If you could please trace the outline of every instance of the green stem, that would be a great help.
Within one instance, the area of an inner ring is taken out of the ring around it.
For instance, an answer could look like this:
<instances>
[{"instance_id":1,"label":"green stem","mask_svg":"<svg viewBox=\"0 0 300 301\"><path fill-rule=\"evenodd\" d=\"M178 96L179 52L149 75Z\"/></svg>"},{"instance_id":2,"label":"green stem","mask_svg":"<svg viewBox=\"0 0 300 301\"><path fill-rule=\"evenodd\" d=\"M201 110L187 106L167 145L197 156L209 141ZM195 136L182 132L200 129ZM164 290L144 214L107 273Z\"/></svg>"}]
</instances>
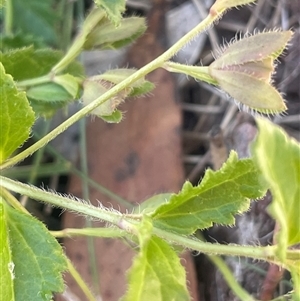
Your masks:
<instances>
[{"instance_id":1,"label":"green stem","mask_svg":"<svg viewBox=\"0 0 300 301\"><path fill-rule=\"evenodd\" d=\"M12 206L16 209L26 214L30 214L20 203L10 192L5 189L6 188L1 187L0 190L0 194L2 197L4 199Z\"/></svg>"},{"instance_id":2,"label":"green stem","mask_svg":"<svg viewBox=\"0 0 300 301\"><path fill-rule=\"evenodd\" d=\"M68 270L74 279L81 289L82 291L86 296L88 301L95 301L97 300L90 291L87 284L84 281L81 276L75 268L71 261L67 258L67 260Z\"/></svg>"},{"instance_id":3,"label":"green stem","mask_svg":"<svg viewBox=\"0 0 300 301\"><path fill-rule=\"evenodd\" d=\"M66 54L52 69L52 73L54 74L58 74L64 70L80 53L82 50L85 42L88 35L95 27L104 16L105 18L105 14L104 10L96 8L91 11L91 12L87 17L83 25L82 31L78 34L73 43L69 49Z\"/></svg>"},{"instance_id":4,"label":"green stem","mask_svg":"<svg viewBox=\"0 0 300 301\"><path fill-rule=\"evenodd\" d=\"M39 200L58 207L68 209L72 211L96 218L100 220L104 220L108 222L118 226L123 216L118 212L112 212L102 208L98 208L79 199L74 200L54 193L45 191L41 189L6 178L7 177L0 176L0 184L1 186L18 193L29 196L33 199Z\"/></svg>"},{"instance_id":5,"label":"green stem","mask_svg":"<svg viewBox=\"0 0 300 301\"><path fill-rule=\"evenodd\" d=\"M209 72L209 67L201 66L190 66L172 62L168 61L170 62L166 62L162 67L170 72L183 73L189 76L191 76L195 78L205 82L212 85L218 85L218 82L213 78L211 76Z\"/></svg>"},{"instance_id":6,"label":"green stem","mask_svg":"<svg viewBox=\"0 0 300 301\"><path fill-rule=\"evenodd\" d=\"M72 166L70 162L59 162L55 163L50 163L40 164L37 171L36 170L37 176L42 177L48 176L48 177L59 174L68 174L72 170ZM20 180L21 179L27 179L30 175L32 171L32 167L31 165L25 166L19 166L8 169L2 172L1 175L5 176L6 177Z\"/></svg>"},{"instance_id":7,"label":"green stem","mask_svg":"<svg viewBox=\"0 0 300 301\"><path fill-rule=\"evenodd\" d=\"M13 11L12 0L6 0L5 5L5 6L4 29L5 35L7 35L8 36L13 34Z\"/></svg>"},{"instance_id":8,"label":"green stem","mask_svg":"<svg viewBox=\"0 0 300 301\"><path fill-rule=\"evenodd\" d=\"M242 256L256 259L265 261L269 261L279 265L283 265L277 258L276 254L277 246L268 246L264 247L250 246L243 246L232 244L226 245L218 244L214 244L206 242L199 241L199 240L191 237L181 236L177 234L160 229L154 228L153 233L162 238L166 240L186 247L187 248L207 254L212 255ZM300 253L298 249L296 252L293 250L287 250L287 259L296 260L300 260Z\"/></svg>"},{"instance_id":9,"label":"green stem","mask_svg":"<svg viewBox=\"0 0 300 301\"><path fill-rule=\"evenodd\" d=\"M98 295L102 295L101 294L99 286L100 281L99 280L99 276L97 268L97 264L95 248L94 237L88 236L87 238L89 261L91 272L93 286ZM87 161L86 142L86 123L84 118L79 121L80 131L80 160L81 169L88 177L88 165ZM86 177L81 180L82 186L82 192L83 198L87 200L90 199L89 194L89 188L88 184L87 177ZM91 219L86 219L86 227L92 227L93 225Z\"/></svg>"},{"instance_id":10,"label":"green stem","mask_svg":"<svg viewBox=\"0 0 300 301\"><path fill-rule=\"evenodd\" d=\"M92 206L79 199L75 200L56 194L49 192L0 176L0 185L7 189L14 191L18 193L27 195L32 198L63 208L108 222L131 234L138 235L136 228L140 222L135 220L127 219L119 212L115 211L109 211L105 208ZM255 246L242 246L231 244L228 245L214 244L201 241L192 237L184 236L156 228L154 228L152 233L172 243L181 245L187 248L211 255L243 256L271 262L279 265L283 265L277 258L276 254L278 247L274 246L259 247ZM299 250L286 250L286 260L299 261L300 259L300 254Z\"/></svg>"},{"instance_id":11,"label":"green stem","mask_svg":"<svg viewBox=\"0 0 300 301\"><path fill-rule=\"evenodd\" d=\"M91 112L100 105L111 98L134 82L143 77L152 71L162 66L164 62L168 60L178 52L183 46L194 38L200 33L202 32L216 20L218 19L218 15L214 16L208 15L204 20L160 56L145 66L138 70L132 75L117 85L112 88L106 93L101 96L88 105L84 107L56 128L33 145L17 155L8 160L0 166L0 170L6 168L10 167L25 159L27 157L49 142L73 124ZM53 70L56 72L61 68L56 66ZM58 66L62 66L60 62Z\"/></svg>"},{"instance_id":12,"label":"green stem","mask_svg":"<svg viewBox=\"0 0 300 301\"><path fill-rule=\"evenodd\" d=\"M247 291L243 289L239 283L237 281L231 271L226 264L223 259L219 257L214 255L210 255L209 258L216 266L223 276L225 280L234 293L240 300L247 301L255 301L256 299L251 296Z\"/></svg>"},{"instance_id":13,"label":"green stem","mask_svg":"<svg viewBox=\"0 0 300 301\"><path fill-rule=\"evenodd\" d=\"M30 79L17 82L17 84L18 88L22 88L24 87L36 85L50 82L51 80L52 82L53 74L50 73L44 76L39 77Z\"/></svg>"},{"instance_id":14,"label":"green stem","mask_svg":"<svg viewBox=\"0 0 300 301\"><path fill-rule=\"evenodd\" d=\"M38 171L43 158L44 150L44 148L40 148L36 153L33 160L33 164L32 164L29 178L28 182L32 184L35 184L36 179L38 175ZM49 130L50 126L50 122L49 121L45 121L45 122L42 126L42 130L43 134L46 134ZM26 209L27 201L28 203L28 198L26 195L23 199L23 197L21 198L20 202Z\"/></svg>"},{"instance_id":15,"label":"green stem","mask_svg":"<svg viewBox=\"0 0 300 301\"><path fill-rule=\"evenodd\" d=\"M82 236L86 236L110 238L117 238L124 237L127 233L117 228L78 228L80 229L74 228L65 228L65 229L58 231L50 231L51 234L57 238L72 237Z\"/></svg>"}]
</instances>

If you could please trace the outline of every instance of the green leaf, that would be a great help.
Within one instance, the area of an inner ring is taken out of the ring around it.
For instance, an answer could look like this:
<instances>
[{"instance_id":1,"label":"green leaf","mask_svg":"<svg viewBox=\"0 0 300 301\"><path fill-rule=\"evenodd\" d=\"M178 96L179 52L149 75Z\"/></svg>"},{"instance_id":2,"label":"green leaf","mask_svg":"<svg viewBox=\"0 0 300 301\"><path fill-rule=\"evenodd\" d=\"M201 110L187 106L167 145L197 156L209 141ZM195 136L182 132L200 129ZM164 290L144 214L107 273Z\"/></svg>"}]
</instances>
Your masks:
<instances>
[{"instance_id":1,"label":"green leaf","mask_svg":"<svg viewBox=\"0 0 300 301\"><path fill-rule=\"evenodd\" d=\"M168 202L172 195L171 193L163 193L161 194L155 195L142 202L142 203L136 206L133 213L138 214L142 213L143 214L147 214L152 213L160 206Z\"/></svg>"},{"instance_id":2,"label":"green leaf","mask_svg":"<svg viewBox=\"0 0 300 301\"><path fill-rule=\"evenodd\" d=\"M115 25L115 26L119 25L122 18L122 14L125 10L125 0L113 0L115 1L107 0L94 0L95 4L99 7L103 8L107 13L109 18Z\"/></svg>"},{"instance_id":3,"label":"green leaf","mask_svg":"<svg viewBox=\"0 0 300 301\"><path fill-rule=\"evenodd\" d=\"M15 50L4 53L0 53L0 61L4 66L7 72L13 76L14 80L19 81L33 78L42 76L48 74L53 66L63 57L63 52L50 49L41 49L35 50L32 46L24 48ZM73 62L65 69L65 73L68 73L74 76L78 76L79 77L84 74L83 66L77 62Z\"/></svg>"},{"instance_id":4,"label":"green leaf","mask_svg":"<svg viewBox=\"0 0 300 301\"><path fill-rule=\"evenodd\" d=\"M53 83L44 83L46 84L42 84L34 86L33 86L26 91L26 93L28 98L40 101L49 102L67 102L70 100L72 100L72 96L61 86L57 84Z\"/></svg>"},{"instance_id":5,"label":"green leaf","mask_svg":"<svg viewBox=\"0 0 300 301\"><path fill-rule=\"evenodd\" d=\"M69 74L64 74L62 75L58 75L53 78L53 82L57 83L58 84L62 87L71 95L72 99L74 99L78 96L79 86L80 80L77 78Z\"/></svg>"},{"instance_id":6,"label":"green leaf","mask_svg":"<svg viewBox=\"0 0 300 301\"><path fill-rule=\"evenodd\" d=\"M101 49L117 49L125 46L131 43L139 37L145 32L146 28L145 19L138 17L131 17L123 19L118 27L113 24L107 20L99 24L87 37L84 47L87 51L88 50L96 48Z\"/></svg>"},{"instance_id":7,"label":"green leaf","mask_svg":"<svg viewBox=\"0 0 300 301\"><path fill-rule=\"evenodd\" d=\"M238 160L237 154L232 151L226 163L223 164L222 168L218 171L207 170L203 179L199 185L194 187L188 182L185 183L180 193L171 197L169 202L159 207L152 215L154 222L154 226L181 234L191 234L198 229L203 229L209 227L214 223L225 225L233 225L235 221L234 214L241 213L249 208L250 200L260 198L266 194L266 186L261 183L257 169L251 159Z\"/></svg>"},{"instance_id":8,"label":"green leaf","mask_svg":"<svg viewBox=\"0 0 300 301\"><path fill-rule=\"evenodd\" d=\"M53 116L57 111L58 110L64 108L68 102L62 101L63 102L58 101L54 102L47 102L31 99L30 100L30 104L32 107L34 111L37 116L41 116L47 119L53 117Z\"/></svg>"},{"instance_id":9,"label":"green leaf","mask_svg":"<svg viewBox=\"0 0 300 301\"><path fill-rule=\"evenodd\" d=\"M53 43L56 41L57 37L55 30L55 23L58 19L57 14L55 11L55 0L25 0L27 1L19 0L12 1L13 8L14 22L15 30L19 30L24 33L29 34L41 37L48 43Z\"/></svg>"},{"instance_id":10,"label":"green leaf","mask_svg":"<svg viewBox=\"0 0 300 301\"><path fill-rule=\"evenodd\" d=\"M117 123L121 122L121 121L123 117L123 115L121 111L117 110L115 110L112 114L107 116L105 115L99 115L99 117L108 123Z\"/></svg>"},{"instance_id":11,"label":"green leaf","mask_svg":"<svg viewBox=\"0 0 300 301\"><path fill-rule=\"evenodd\" d=\"M25 92L18 92L18 91L11 76L6 74L2 64L0 62L0 96L1 94L0 103L0 127L1 131L0 140L0 163L10 156L13 152L29 138L30 130L34 122L35 117L26 97Z\"/></svg>"},{"instance_id":12,"label":"green leaf","mask_svg":"<svg viewBox=\"0 0 300 301\"><path fill-rule=\"evenodd\" d=\"M145 217L139 229L139 235L140 249L139 253L134 260L133 265L129 271L128 277L129 279L129 287L128 291L122 300L125 301L142 301L146 300L165 301L181 301L190 300L190 298L186 286L185 270L180 263L180 260L175 251L164 241L157 237L151 237L152 223Z\"/></svg>"},{"instance_id":13,"label":"green leaf","mask_svg":"<svg viewBox=\"0 0 300 301\"><path fill-rule=\"evenodd\" d=\"M63 254L62 248L41 222L31 216L18 211L12 208L4 202L0 202L4 208L4 218L8 227L9 243L7 247L11 249L12 259L14 266L14 293L16 301L32 300L37 301L43 301L52 300L52 292L62 292L64 288L62 273L67 267L66 259ZM9 299L0 299L4 301Z\"/></svg>"},{"instance_id":14,"label":"green leaf","mask_svg":"<svg viewBox=\"0 0 300 301\"><path fill-rule=\"evenodd\" d=\"M1 10L4 5L5 7L6 0L0 0L0 8Z\"/></svg>"},{"instance_id":15,"label":"green leaf","mask_svg":"<svg viewBox=\"0 0 300 301\"><path fill-rule=\"evenodd\" d=\"M262 173L264 178L270 186L270 189L274 199L269 207L270 214L276 219L280 226L280 230L277 238L278 244L278 248L281 258L285 258L285 251L287 247L296 244L300 242L300 222L299 218L300 214L300 145L293 139L288 137L282 129L268 121L261 118L257 118L257 123L259 127L259 133L252 149L255 162Z\"/></svg>"},{"instance_id":16,"label":"green leaf","mask_svg":"<svg viewBox=\"0 0 300 301\"><path fill-rule=\"evenodd\" d=\"M50 83L49 83L33 86L26 91L27 96L33 109L37 115L44 116L42 117L48 118L52 117L58 109L65 107L70 101L74 100L74 97L67 92L62 86L55 83ZM69 88L73 87L71 82ZM73 89L73 93L77 94Z\"/></svg>"},{"instance_id":17,"label":"green leaf","mask_svg":"<svg viewBox=\"0 0 300 301\"><path fill-rule=\"evenodd\" d=\"M44 48L47 46L43 42L41 38L36 37L32 35L28 35L19 32L13 35L7 35L9 36L1 35L0 36L0 50L5 52L8 51L12 50L14 48L22 48L28 46L33 46L35 49L40 48Z\"/></svg>"},{"instance_id":18,"label":"green leaf","mask_svg":"<svg viewBox=\"0 0 300 301\"><path fill-rule=\"evenodd\" d=\"M7 226L7 222L4 215L4 208L2 199L0 197L0 247L1 245L0 252L0 300L14 301L14 289L13 285L14 273L14 264L11 257L11 250L10 250L8 237L9 231Z\"/></svg>"}]
</instances>

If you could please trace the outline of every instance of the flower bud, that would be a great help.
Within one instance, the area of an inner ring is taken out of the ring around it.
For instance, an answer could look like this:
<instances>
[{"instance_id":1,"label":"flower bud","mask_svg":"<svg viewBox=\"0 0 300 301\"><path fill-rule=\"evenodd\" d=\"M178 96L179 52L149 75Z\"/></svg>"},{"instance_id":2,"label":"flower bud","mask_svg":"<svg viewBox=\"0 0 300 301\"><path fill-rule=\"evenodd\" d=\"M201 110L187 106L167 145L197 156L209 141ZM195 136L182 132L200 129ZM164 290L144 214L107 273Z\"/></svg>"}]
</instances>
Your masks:
<instances>
[{"instance_id":1,"label":"flower bud","mask_svg":"<svg viewBox=\"0 0 300 301\"><path fill-rule=\"evenodd\" d=\"M210 13L212 16L219 15L220 15L228 9L239 6L248 4L256 1L254 0L217 0L212 6L210 9Z\"/></svg>"},{"instance_id":2,"label":"flower bud","mask_svg":"<svg viewBox=\"0 0 300 301\"><path fill-rule=\"evenodd\" d=\"M262 113L271 114L281 113L285 111L286 107L281 95L272 85L272 75L275 70L275 60L282 52L286 46L292 35L292 31L272 32L264 32L233 42L223 49L221 54L209 67L209 74L217 83L220 87L238 102L242 104L246 108Z\"/></svg>"}]
</instances>

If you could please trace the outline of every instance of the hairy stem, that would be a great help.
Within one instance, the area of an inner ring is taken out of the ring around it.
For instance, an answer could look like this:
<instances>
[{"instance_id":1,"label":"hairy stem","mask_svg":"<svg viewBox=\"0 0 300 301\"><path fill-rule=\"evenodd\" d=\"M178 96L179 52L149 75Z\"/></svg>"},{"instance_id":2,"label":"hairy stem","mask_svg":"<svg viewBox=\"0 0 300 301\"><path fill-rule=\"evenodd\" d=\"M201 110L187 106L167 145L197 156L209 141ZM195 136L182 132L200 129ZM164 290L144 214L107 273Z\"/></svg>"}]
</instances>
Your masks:
<instances>
[{"instance_id":1,"label":"hairy stem","mask_svg":"<svg viewBox=\"0 0 300 301\"><path fill-rule=\"evenodd\" d=\"M131 234L138 235L137 226L139 225L140 221L127 218L117 211L109 211L104 208L98 207L85 203L81 200L76 200L53 193L49 192L0 176L0 185L7 189L12 190L18 193L27 195L32 198L63 208L108 222ZM154 234L172 243L181 245L187 248L211 255L243 256L271 262L276 264L281 265L280 260L276 257L277 246L268 246L264 247L250 246L242 246L231 244L227 245L215 244L201 241L193 237L184 236L156 228L153 228L153 234ZM300 260L300 254L299 250L287 250L286 255L286 260Z\"/></svg>"},{"instance_id":2,"label":"hairy stem","mask_svg":"<svg viewBox=\"0 0 300 301\"><path fill-rule=\"evenodd\" d=\"M152 71L160 67L183 47L183 46L194 38L208 27L216 20L220 17L217 16L208 15L202 22L189 32L159 57L140 69L123 81L112 88L106 93L102 95L76 113L52 131L37 142L22 152L8 160L0 166L0 170L10 167L23 160L52 140L76 122L88 114L96 108L139 79L143 77ZM60 70L62 62L61 64L55 66L53 70L56 74Z\"/></svg>"}]
</instances>

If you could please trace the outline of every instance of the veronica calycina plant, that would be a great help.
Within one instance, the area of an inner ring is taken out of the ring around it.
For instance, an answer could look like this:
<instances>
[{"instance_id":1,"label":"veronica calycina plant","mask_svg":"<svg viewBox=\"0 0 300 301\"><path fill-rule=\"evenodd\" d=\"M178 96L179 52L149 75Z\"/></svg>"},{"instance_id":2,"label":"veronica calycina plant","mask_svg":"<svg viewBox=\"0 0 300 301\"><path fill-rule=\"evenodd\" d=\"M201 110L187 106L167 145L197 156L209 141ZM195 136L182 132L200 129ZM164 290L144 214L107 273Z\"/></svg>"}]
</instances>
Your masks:
<instances>
[{"instance_id":1,"label":"veronica calycina plant","mask_svg":"<svg viewBox=\"0 0 300 301\"><path fill-rule=\"evenodd\" d=\"M53 291L63 291L62 271L71 268L60 247L44 225L29 215L9 190L53 205L108 222L112 227L106 228L77 232L83 235L99 235L124 238L138 242L140 248L129 274L129 289L123 300L189 300L184 270L174 249L173 244L211 254L246 256L275 263L288 268L292 273L295 280L295 297L298 291L300 253L290 248L300 242L300 235L291 205L296 206L299 194L297 172L289 174L288 183L293 194L290 199L276 185L280 169L274 174L271 167L277 159L275 151L264 166L259 160L260 150L266 148L265 139L258 139L253 149L254 159L239 160L233 151L228 160L219 171L207 171L201 183L194 187L187 181L179 193L155 196L144 203L136 213L126 214L106 208L92 206L85 201L63 196L15 181L1 174L0 180L1 188L0 211L2 252L1 261L1 292L5 300L51 300ZM83 49L90 49L94 47L113 48L124 45L140 35L145 29L145 23L139 19L122 21L120 15L124 8L124 0L112 5L111 1L96 1L100 7L93 9L84 22L81 32L65 54L52 53L49 49L42 52L52 60L38 60L40 52L30 49L22 49L1 54L1 133L0 146L1 172L23 160L53 139L72 124L89 114L94 114L109 122L120 122L123 116L117 107L129 96L143 94L154 86L144 78L149 72L161 67L171 71L182 72L220 87L242 104L263 113L280 113L286 109L280 96L270 84L271 74L274 70L274 61L282 51L291 36L290 32L267 32L243 39L222 50L220 55L209 67L197 67L180 65L169 62L170 58L188 42L219 19L227 9L253 1L218 0L212 7L208 15L203 21L163 54L139 70L112 70L87 79L74 61ZM262 247L210 244L196 239L193 235L196 230L209 227L214 223L228 225L233 225L235 221L234 215L245 211L249 208L250 200L261 198L269 187L277 198L272 209L274 218L280 219L282 231L289 236L280 235L280 245ZM35 118L40 112L34 104L55 106L56 101L75 99L78 95L83 98L83 108L33 145L14 156L11 155L28 137ZM297 167L299 145L289 139L278 129L274 129L267 121L259 121L260 137L266 137L270 131L274 148L278 147L278 141L286 140L285 148L293 150L288 154L293 160L292 168ZM29 78L15 71L13 62L17 55L19 59L32 59L43 67ZM246 81L257 88L257 94L268 94L255 101L251 97L249 89L242 93ZM253 299L236 283L232 288L241 300ZM29 270L23 263L23 250L28 250ZM279 216L282 210L285 216ZM269 99L274 96L274 103ZM93 296L87 294L92 301ZM264 175L265 181L260 181Z\"/></svg>"}]
</instances>

